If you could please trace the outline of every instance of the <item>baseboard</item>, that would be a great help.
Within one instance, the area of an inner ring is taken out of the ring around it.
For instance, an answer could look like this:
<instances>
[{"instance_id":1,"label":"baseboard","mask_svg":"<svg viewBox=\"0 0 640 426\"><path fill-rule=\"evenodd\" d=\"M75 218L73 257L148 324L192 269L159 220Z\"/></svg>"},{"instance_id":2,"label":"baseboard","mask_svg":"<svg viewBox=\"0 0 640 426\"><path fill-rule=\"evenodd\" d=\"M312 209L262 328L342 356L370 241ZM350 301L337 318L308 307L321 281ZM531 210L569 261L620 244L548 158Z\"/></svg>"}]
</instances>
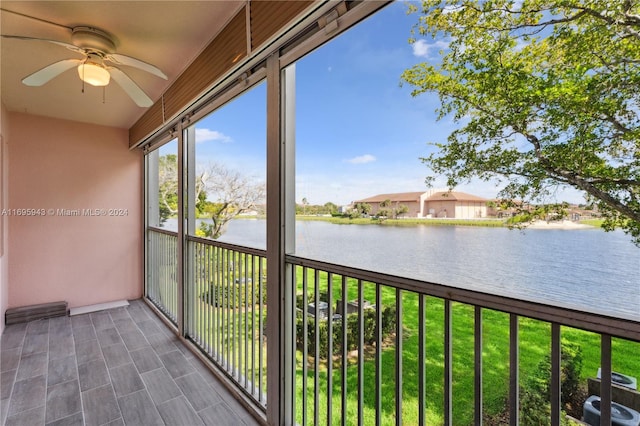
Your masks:
<instances>
[{"instance_id":1,"label":"baseboard","mask_svg":"<svg viewBox=\"0 0 640 426\"><path fill-rule=\"evenodd\" d=\"M123 300L119 301L116 301L97 304L74 308L70 308L70 312L69 315L71 316L89 313L98 311L120 307L128 306L129 304L127 300Z\"/></svg>"}]
</instances>

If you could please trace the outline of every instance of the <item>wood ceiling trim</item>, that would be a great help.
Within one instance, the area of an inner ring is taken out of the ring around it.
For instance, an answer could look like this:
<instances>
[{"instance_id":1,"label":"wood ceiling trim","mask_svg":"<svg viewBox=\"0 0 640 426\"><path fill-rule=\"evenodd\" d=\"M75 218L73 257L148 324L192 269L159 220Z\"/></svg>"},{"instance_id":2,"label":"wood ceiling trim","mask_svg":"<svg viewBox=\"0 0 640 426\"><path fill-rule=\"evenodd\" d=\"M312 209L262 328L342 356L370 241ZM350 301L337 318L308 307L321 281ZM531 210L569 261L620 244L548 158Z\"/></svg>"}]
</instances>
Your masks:
<instances>
[{"instance_id":1,"label":"wood ceiling trim","mask_svg":"<svg viewBox=\"0 0 640 426\"><path fill-rule=\"evenodd\" d=\"M250 5L251 39L252 52L254 51L279 32L289 22L313 4L313 1L297 1L251 0Z\"/></svg>"},{"instance_id":2,"label":"wood ceiling trim","mask_svg":"<svg viewBox=\"0 0 640 426\"><path fill-rule=\"evenodd\" d=\"M248 13L246 6L242 7L226 26L165 92L162 98L146 111L144 115L129 129L129 141L130 149L138 146L147 138L164 126L166 122L173 119L201 96L213 87L216 82L240 62L244 62L249 54L246 49L250 46L253 53L275 37L290 23L317 0L292 1L288 0L250 0ZM250 25L249 31L246 24Z\"/></svg>"},{"instance_id":3,"label":"wood ceiling trim","mask_svg":"<svg viewBox=\"0 0 640 426\"><path fill-rule=\"evenodd\" d=\"M129 144L130 148L134 146L133 141L139 141L156 129L163 123L162 102L162 98L158 102L154 103L134 125L129 129Z\"/></svg>"},{"instance_id":4,"label":"wood ceiling trim","mask_svg":"<svg viewBox=\"0 0 640 426\"><path fill-rule=\"evenodd\" d=\"M215 38L187 68L166 91L162 98L155 103L129 130L129 147L137 146L140 141L164 125L166 121L174 117L195 100L238 62L247 57L246 9L244 6Z\"/></svg>"},{"instance_id":5,"label":"wood ceiling trim","mask_svg":"<svg viewBox=\"0 0 640 426\"><path fill-rule=\"evenodd\" d=\"M245 9L243 8L195 60L167 91L164 97L165 101L165 113L167 117L172 117L177 114L187 105L195 99L204 91L209 88L227 71L247 56L246 47L246 26Z\"/></svg>"}]
</instances>

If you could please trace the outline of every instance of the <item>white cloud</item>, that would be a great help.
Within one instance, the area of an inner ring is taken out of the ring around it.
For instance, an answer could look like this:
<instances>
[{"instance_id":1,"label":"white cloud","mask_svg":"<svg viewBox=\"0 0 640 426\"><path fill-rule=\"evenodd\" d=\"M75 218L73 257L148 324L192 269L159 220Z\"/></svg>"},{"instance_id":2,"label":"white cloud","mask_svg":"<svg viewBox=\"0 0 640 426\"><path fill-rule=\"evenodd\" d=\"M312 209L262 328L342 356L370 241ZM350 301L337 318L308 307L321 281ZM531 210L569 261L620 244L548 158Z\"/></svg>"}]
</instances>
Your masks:
<instances>
[{"instance_id":1,"label":"white cloud","mask_svg":"<svg viewBox=\"0 0 640 426\"><path fill-rule=\"evenodd\" d=\"M432 43L428 43L425 39L420 39L412 44L413 55L417 57L434 58L438 51L443 50L448 48L449 44L448 42L442 40L438 40Z\"/></svg>"},{"instance_id":2,"label":"white cloud","mask_svg":"<svg viewBox=\"0 0 640 426\"><path fill-rule=\"evenodd\" d=\"M353 164L363 164L372 162L376 161L376 157L372 155L368 154L364 154L366 155L357 156L353 158L346 160L346 162Z\"/></svg>"},{"instance_id":3,"label":"white cloud","mask_svg":"<svg viewBox=\"0 0 640 426\"><path fill-rule=\"evenodd\" d=\"M199 143L209 141L216 141L224 143L229 143L233 141L231 137L224 134L218 131L204 128L196 128L196 142Z\"/></svg>"}]
</instances>

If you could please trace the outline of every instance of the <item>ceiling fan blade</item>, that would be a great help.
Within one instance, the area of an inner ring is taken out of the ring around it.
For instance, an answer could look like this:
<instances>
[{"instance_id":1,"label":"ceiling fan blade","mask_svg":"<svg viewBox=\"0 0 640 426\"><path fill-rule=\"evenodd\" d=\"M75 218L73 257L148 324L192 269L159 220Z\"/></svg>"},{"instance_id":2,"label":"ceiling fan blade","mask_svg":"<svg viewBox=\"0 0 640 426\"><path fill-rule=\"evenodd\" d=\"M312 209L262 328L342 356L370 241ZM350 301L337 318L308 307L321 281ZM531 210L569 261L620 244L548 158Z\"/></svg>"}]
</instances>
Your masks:
<instances>
[{"instance_id":1,"label":"ceiling fan blade","mask_svg":"<svg viewBox=\"0 0 640 426\"><path fill-rule=\"evenodd\" d=\"M41 86L62 73L70 69L75 67L83 61L75 59L67 59L52 64L45 67L26 77L22 81L24 85L31 86Z\"/></svg>"},{"instance_id":2,"label":"ceiling fan blade","mask_svg":"<svg viewBox=\"0 0 640 426\"><path fill-rule=\"evenodd\" d=\"M153 65L137 59L124 55L114 53L106 55L105 59L118 64L128 66L134 67L145 71L167 80L167 76L158 68Z\"/></svg>"},{"instance_id":3,"label":"ceiling fan blade","mask_svg":"<svg viewBox=\"0 0 640 426\"><path fill-rule=\"evenodd\" d=\"M149 107L154 103L135 82L131 78L118 68L110 67L108 69L112 77L123 89L139 107Z\"/></svg>"},{"instance_id":4,"label":"ceiling fan blade","mask_svg":"<svg viewBox=\"0 0 640 426\"><path fill-rule=\"evenodd\" d=\"M29 37L14 35L2 35L3 38L15 39L27 41L42 41L59 45L75 52L79 53L84 54L84 51L76 46L71 44L54 40L38 38Z\"/></svg>"}]
</instances>

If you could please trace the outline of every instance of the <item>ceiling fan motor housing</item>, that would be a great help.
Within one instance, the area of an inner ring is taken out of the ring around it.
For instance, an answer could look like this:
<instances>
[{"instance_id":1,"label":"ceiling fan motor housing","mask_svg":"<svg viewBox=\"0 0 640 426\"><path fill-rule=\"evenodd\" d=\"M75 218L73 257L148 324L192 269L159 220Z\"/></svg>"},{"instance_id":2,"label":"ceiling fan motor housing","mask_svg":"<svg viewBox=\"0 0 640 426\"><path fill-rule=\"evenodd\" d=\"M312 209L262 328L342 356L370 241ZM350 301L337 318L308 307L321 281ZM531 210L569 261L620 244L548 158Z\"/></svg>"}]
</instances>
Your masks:
<instances>
[{"instance_id":1,"label":"ceiling fan motor housing","mask_svg":"<svg viewBox=\"0 0 640 426\"><path fill-rule=\"evenodd\" d=\"M80 48L94 50L106 53L107 54L115 52L115 44L107 33L101 30L90 27L83 26L79 27L75 27L72 32L72 43L76 46Z\"/></svg>"}]
</instances>

